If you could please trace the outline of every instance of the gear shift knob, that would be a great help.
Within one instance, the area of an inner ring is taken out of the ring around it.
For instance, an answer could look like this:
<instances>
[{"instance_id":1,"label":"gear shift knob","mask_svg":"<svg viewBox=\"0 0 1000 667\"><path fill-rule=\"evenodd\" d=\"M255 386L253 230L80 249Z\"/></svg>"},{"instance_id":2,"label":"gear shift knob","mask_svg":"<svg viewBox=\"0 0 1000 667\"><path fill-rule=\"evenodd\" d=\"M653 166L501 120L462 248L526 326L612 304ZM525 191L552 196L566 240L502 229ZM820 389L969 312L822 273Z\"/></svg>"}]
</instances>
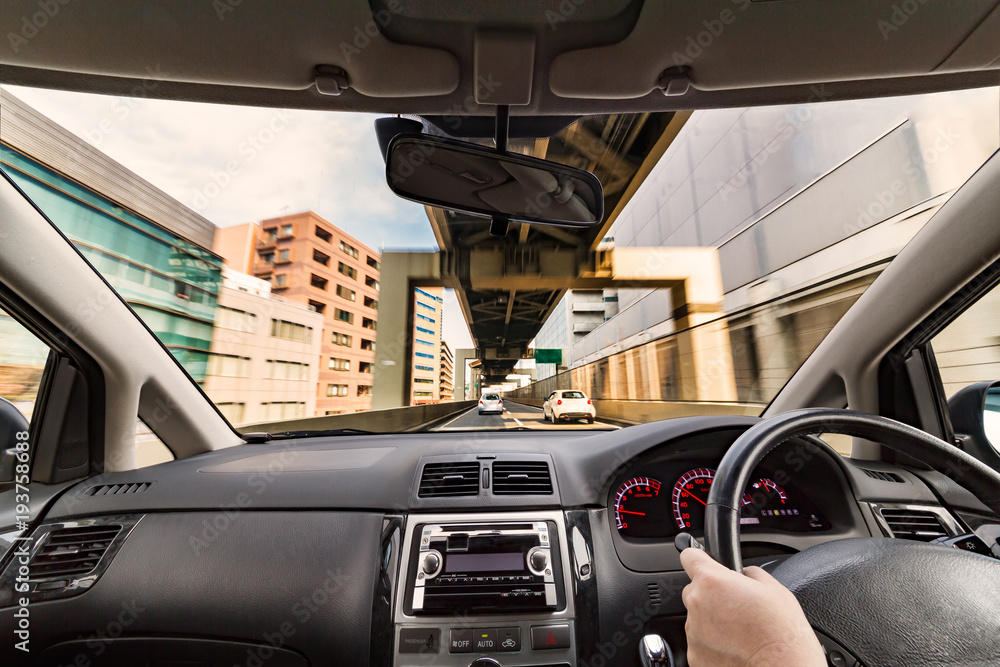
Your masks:
<instances>
[{"instance_id":1,"label":"gear shift knob","mask_svg":"<svg viewBox=\"0 0 1000 667\"><path fill-rule=\"evenodd\" d=\"M656 634L645 635L640 641L639 652L643 667L674 667L674 661L672 652L669 646L661 636Z\"/></svg>"}]
</instances>

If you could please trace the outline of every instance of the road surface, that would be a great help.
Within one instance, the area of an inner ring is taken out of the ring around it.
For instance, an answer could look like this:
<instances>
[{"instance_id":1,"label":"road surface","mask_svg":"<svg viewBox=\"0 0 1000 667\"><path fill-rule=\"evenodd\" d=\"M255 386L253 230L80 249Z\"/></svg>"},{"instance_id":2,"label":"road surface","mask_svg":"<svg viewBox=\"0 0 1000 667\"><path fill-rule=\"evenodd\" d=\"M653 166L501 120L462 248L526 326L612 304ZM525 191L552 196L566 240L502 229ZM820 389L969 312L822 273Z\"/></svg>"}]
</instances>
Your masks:
<instances>
[{"instance_id":1,"label":"road surface","mask_svg":"<svg viewBox=\"0 0 1000 667\"><path fill-rule=\"evenodd\" d=\"M534 429L609 429L615 429L620 427L607 423L603 423L598 419L593 425L575 421L552 423L544 420L542 409L505 400L503 415L491 414L478 415L478 408L473 408L445 422L432 430L437 431L492 430L523 427Z\"/></svg>"}]
</instances>

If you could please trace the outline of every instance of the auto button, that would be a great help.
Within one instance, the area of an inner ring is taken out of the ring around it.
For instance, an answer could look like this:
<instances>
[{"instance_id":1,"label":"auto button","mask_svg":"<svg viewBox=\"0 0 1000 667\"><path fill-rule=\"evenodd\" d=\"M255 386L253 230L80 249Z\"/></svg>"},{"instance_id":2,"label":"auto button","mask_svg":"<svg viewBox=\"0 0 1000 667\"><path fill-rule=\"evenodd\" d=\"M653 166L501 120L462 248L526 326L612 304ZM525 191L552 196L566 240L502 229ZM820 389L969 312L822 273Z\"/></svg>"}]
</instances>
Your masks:
<instances>
[{"instance_id":1,"label":"auto button","mask_svg":"<svg viewBox=\"0 0 1000 667\"><path fill-rule=\"evenodd\" d=\"M497 633L496 629L473 629L474 639L474 652L497 652Z\"/></svg>"}]
</instances>

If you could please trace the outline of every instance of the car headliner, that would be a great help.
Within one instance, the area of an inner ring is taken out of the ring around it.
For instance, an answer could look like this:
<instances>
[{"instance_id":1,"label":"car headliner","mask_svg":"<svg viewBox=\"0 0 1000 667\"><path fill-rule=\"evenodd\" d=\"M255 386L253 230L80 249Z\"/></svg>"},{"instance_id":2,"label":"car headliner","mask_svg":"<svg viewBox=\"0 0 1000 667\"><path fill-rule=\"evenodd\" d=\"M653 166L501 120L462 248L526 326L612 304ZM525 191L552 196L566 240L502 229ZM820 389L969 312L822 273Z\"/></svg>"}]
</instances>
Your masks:
<instances>
[{"instance_id":1,"label":"car headliner","mask_svg":"<svg viewBox=\"0 0 1000 667\"><path fill-rule=\"evenodd\" d=\"M1000 81L1000 0L953 0L942 4L916 0L767 0L613 0L475 1L459 5L451 0L348 0L257 3L239 1L126 3L104 0L73 3L6 0L0 24L8 48L0 49L0 82L109 94L223 103L368 112L471 115L492 113L493 104L511 104L513 115L565 115L760 105L907 94L994 85ZM672 96L661 91L673 79L677 85Z\"/></svg>"}]
</instances>

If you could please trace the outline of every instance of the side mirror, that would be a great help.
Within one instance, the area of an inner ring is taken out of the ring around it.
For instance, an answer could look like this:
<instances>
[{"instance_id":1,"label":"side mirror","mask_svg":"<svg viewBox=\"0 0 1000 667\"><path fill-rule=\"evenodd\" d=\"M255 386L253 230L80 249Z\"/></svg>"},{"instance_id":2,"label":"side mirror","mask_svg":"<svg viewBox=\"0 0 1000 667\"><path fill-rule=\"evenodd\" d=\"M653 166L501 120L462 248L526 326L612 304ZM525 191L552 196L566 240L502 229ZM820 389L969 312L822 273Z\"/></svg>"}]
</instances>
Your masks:
<instances>
[{"instance_id":1,"label":"side mirror","mask_svg":"<svg viewBox=\"0 0 1000 667\"><path fill-rule=\"evenodd\" d=\"M948 411L959 446L968 453L996 470L1000 470L1000 382L983 382L971 385L957 392L948 402Z\"/></svg>"},{"instance_id":2,"label":"side mirror","mask_svg":"<svg viewBox=\"0 0 1000 667\"><path fill-rule=\"evenodd\" d=\"M604 212L603 189L598 179L590 172L527 156L495 150L481 145L439 138L423 134L403 134L395 136L388 146L386 164L388 186L398 196L420 203L486 217L581 228L602 224Z\"/></svg>"},{"instance_id":3,"label":"side mirror","mask_svg":"<svg viewBox=\"0 0 1000 667\"><path fill-rule=\"evenodd\" d=\"M11 483L15 480L16 452L18 440L16 436L19 432L27 431L29 427L28 421L20 411L12 403L0 397L0 483Z\"/></svg>"}]
</instances>

